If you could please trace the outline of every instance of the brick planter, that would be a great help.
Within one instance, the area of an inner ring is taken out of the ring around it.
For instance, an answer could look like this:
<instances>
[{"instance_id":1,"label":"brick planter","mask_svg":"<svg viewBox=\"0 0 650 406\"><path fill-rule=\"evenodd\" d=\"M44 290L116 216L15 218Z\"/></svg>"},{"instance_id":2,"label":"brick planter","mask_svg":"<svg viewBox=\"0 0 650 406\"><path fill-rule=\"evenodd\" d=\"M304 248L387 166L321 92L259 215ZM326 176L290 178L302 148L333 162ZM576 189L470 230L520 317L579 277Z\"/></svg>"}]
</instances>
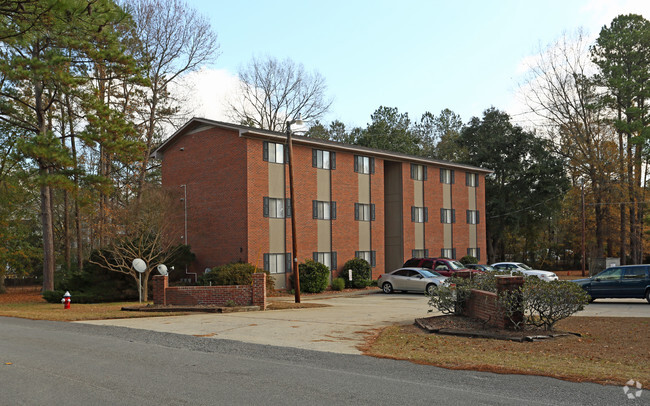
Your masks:
<instances>
[{"instance_id":1,"label":"brick planter","mask_svg":"<svg viewBox=\"0 0 650 406\"><path fill-rule=\"evenodd\" d=\"M499 304L498 298L502 292L515 290L521 287L525 279L521 276L496 276L497 293L490 292L472 289L469 297L466 301L463 308L463 314L466 316L479 319L485 321L487 325L503 329L514 328L515 324L513 320L519 322L523 320L523 314L517 314L512 316L512 320L506 316L503 310Z\"/></svg>"},{"instance_id":2,"label":"brick planter","mask_svg":"<svg viewBox=\"0 0 650 406\"><path fill-rule=\"evenodd\" d=\"M266 274L262 273L255 273L252 275L253 281L251 285L209 286L188 286L168 287L168 276L157 275L153 277L153 281L154 305L195 306L225 306L233 302L238 306L259 306L263 311L266 307Z\"/></svg>"}]
</instances>

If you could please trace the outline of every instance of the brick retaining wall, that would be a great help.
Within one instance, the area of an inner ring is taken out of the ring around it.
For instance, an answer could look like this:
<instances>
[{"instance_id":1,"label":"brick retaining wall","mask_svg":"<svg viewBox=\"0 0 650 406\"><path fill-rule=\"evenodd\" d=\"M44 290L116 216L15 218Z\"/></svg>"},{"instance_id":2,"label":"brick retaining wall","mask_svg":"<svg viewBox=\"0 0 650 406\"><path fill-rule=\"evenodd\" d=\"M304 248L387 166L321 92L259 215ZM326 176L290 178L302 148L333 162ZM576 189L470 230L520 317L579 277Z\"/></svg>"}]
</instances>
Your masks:
<instances>
[{"instance_id":1,"label":"brick retaining wall","mask_svg":"<svg viewBox=\"0 0 650 406\"><path fill-rule=\"evenodd\" d=\"M157 275L152 280L155 305L199 306L225 306L233 301L237 306L259 306L263 311L266 307L266 273L253 273L253 283L249 285L207 286L186 286L168 287L168 276Z\"/></svg>"},{"instance_id":2,"label":"brick retaining wall","mask_svg":"<svg viewBox=\"0 0 650 406\"><path fill-rule=\"evenodd\" d=\"M514 328L514 321L521 321L523 318L523 314L513 315L511 319L505 316L498 302L498 298L501 292L515 290L523 285L524 281L523 276L497 276L496 281L497 293L473 289L471 290L469 298L465 302L462 313L466 316L479 319L485 321L487 325L499 328Z\"/></svg>"}]
</instances>

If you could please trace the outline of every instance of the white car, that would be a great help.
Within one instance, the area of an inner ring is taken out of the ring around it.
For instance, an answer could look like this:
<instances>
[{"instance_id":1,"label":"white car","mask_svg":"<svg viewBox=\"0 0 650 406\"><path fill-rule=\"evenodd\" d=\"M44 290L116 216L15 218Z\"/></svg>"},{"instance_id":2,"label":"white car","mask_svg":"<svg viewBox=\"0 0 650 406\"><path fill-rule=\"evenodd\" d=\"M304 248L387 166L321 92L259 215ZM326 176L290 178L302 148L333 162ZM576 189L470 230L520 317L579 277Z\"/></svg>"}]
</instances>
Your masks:
<instances>
[{"instance_id":1,"label":"white car","mask_svg":"<svg viewBox=\"0 0 650 406\"><path fill-rule=\"evenodd\" d=\"M432 295L439 286L445 283L448 278L428 269L424 268L407 267L398 269L390 273L380 275L377 281L379 286L385 293L389 294L395 291L410 291L423 292Z\"/></svg>"},{"instance_id":2,"label":"white car","mask_svg":"<svg viewBox=\"0 0 650 406\"><path fill-rule=\"evenodd\" d=\"M542 280L549 282L551 281L558 280L557 275L552 272L541 270L535 270L523 263L515 262L501 262L499 263L495 263L491 265L495 270L500 271L509 271L511 274L515 272L520 272L526 276L535 276Z\"/></svg>"}]
</instances>

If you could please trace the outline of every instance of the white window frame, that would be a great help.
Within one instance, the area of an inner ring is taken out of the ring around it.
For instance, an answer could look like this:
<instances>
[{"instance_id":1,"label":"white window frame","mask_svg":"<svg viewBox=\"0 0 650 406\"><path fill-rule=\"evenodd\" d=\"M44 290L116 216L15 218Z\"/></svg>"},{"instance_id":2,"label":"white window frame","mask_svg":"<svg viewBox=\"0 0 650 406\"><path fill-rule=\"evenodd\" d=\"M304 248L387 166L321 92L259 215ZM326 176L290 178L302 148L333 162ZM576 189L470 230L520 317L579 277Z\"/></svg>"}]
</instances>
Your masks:
<instances>
[{"instance_id":1,"label":"white window frame","mask_svg":"<svg viewBox=\"0 0 650 406\"><path fill-rule=\"evenodd\" d=\"M268 271L272 274L277 274L286 273L286 263L287 257L285 253L277 253L275 254L272 253L268 254L269 262L269 267Z\"/></svg>"},{"instance_id":2,"label":"white window frame","mask_svg":"<svg viewBox=\"0 0 650 406\"><path fill-rule=\"evenodd\" d=\"M455 259L454 256L454 249L452 248L443 248L441 251L441 253L442 257L451 259Z\"/></svg>"},{"instance_id":3,"label":"white window frame","mask_svg":"<svg viewBox=\"0 0 650 406\"><path fill-rule=\"evenodd\" d=\"M454 170L441 168L440 171L440 178L442 183L447 184L452 184L453 182L453 171Z\"/></svg>"},{"instance_id":4,"label":"white window frame","mask_svg":"<svg viewBox=\"0 0 650 406\"><path fill-rule=\"evenodd\" d=\"M422 223L426 222L425 209L425 207L413 207L413 222L418 223Z\"/></svg>"},{"instance_id":5,"label":"white window frame","mask_svg":"<svg viewBox=\"0 0 650 406\"><path fill-rule=\"evenodd\" d=\"M357 161L357 167L358 171L357 172L361 174L369 174L371 173L370 162L370 157L365 156L361 156L357 155L359 156L354 156Z\"/></svg>"},{"instance_id":6,"label":"white window frame","mask_svg":"<svg viewBox=\"0 0 650 406\"><path fill-rule=\"evenodd\" d=\"M328 151L320 150L316 150L316 167L322 169L330 169L331 167L330 152Z\"/></svg>"},{"instance_id":7,"label":"white window frame","mask_svg":"<svg viewBox=\"0 0 650 406\"><path fill-rule=\"evenodd\" d=\"M331 202L327 201L317 201L316 204L316 219L325 220L330 220L331 218Z\"/></svg>"},{"instance_id":8,"label":"white window frame","mask_svg":"<svg viewBox=\"0 0 650 406\"><path fill-rule=\"evenodd\" d=\"M478 187L478 174L474 173L468 173L470 172L466 173L466 185L469 187Z\"/></svg>"},{"instance_id":9,"label":"white window frame","mask_svg":"<svg viewBox=\"0 0 650 406\"><path fill-rule=\"evenodd\" d=\"M370 204L362 203L357 203L358 207L358 211L359 217L355 220L360 221L371 221L371 206Z\"/></svg>"},{"instance_id":10,"label":"white window frame","mask_svg":"<svg viewBox=\"0 0 650 406\"><path fill-rule=\"evenodd\" d=\"M285 199L281 198L269 198L269 218L285 218Z\"/></svg>"},{"instance_id":11,"label":"white window frame","mask_svg":"<svg viewBox=\"0 0 650 406\"><path fill-rule=\"evenodd\" d=\"M467 224L479 224L479 214L478 210L467 210Z\"/></svg>"},{"instance_id":12,"label":"white window frame","mask_svg":"<svg viewBox=\"0 0 650 406\"><path fill-rule=\"evenodd\" d=\"M420 181L424 180L424 165L416 164L411 164L412 166L411 175L411 179Z\"/></svg>"},{"instance_id":13,"label":"white window frame","mask_svg":"<svg viewBox=\"0 0 650 406\"><path fill-rule=\"evenodd\" d=\"M275 163L284 163L284 144L268 142L268 162Z\"/></svg>"},{"instance_id":14,"label":"white window frame","mask_svg":"<svg viewBox=\"0 0 650 406\"><path fill-rule=\"evenodd\" d=\"M441 208L441 223L446 224L453 224L454 220L453 209L447 209L443 208L442 210Z\"/></svg>"}]
</instances>

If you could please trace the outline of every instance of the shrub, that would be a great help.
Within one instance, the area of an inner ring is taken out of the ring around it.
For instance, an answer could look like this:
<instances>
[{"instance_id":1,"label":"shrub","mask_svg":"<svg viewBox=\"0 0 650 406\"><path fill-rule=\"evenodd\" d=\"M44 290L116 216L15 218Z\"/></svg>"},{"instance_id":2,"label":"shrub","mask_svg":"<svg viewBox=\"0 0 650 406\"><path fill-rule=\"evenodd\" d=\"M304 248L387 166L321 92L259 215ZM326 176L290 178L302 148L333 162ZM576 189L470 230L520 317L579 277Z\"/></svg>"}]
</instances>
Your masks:
<instances>
[{"instance_id":1,"label":"shrub","mask_svg":"<svg viewBox=\"0 0 650 406\"><path fill-rule=\"evenodd\" d=\"M524 286L514 291L501 292L498 299L501 309L517 330L528 325L543 327L547 330L552 330L557 322L583 309L588 302L589 297L579 285L566 281L560 281L546 282L534 277L525 278ZM470 279L455 277L449 279L450 284L439 287L433 295L429 296L429 306L434 307L444 314L462 314L466 300L468 299L472 289L484 290L496 293L496 277L500 272L491 272L483 274L478 274Z\"/></svg>"},{"instance_id":2,"label":"shrub","mask_svg":"<svg viewBox=\"0 0 650 406\"><path fill-rule=\"evenodd\" d=\"M300 292L313 293L319 293L324 291L328 285L330 273L329 269L323 264L309 259L304 263L299 264L300 288Z\"/></svg>"},{"instance_id":3,"label":"shrub","mask_svg":"<svg viewBox=\"0 0 650 406\"><path fill-rule=\"evenodd\" d=\"M552 330L555 324L559 321L583 309L589 300L589 296L578 284L567 281L554 281L548 282L542 281L536 278L527 278L522 290L523 298L528 317L525 323L539 327L543 327L547 330Z\"/></svg>"},{"instance_id":4,"label":"shrub","mask_svg":"<svg viewBox=\"0 0 650 406\"><path fill-rule=\"evenodd\" d=\"M266 288L267 292L274 290L274 280L268 271L262 271L253 265L246 263L231 263L213 268L211 272L205 273L198 278L197 284L201 286L218 285L252 285L252 274L258 272L262 272L266 273Z\"/></svg>"},{"instance_id":5,"label":"shrub","mask_svg":"<svg viewBox=\"0 0 650 406\"><path fill-rule=\"evenodd\" d=\"M338 291L342 291L345 287L345 281L343 278L339 277L333 279L332 282L331 287L332 285L332 290Z\"/></svg>"},{"instance_id":6,"label":"shrub","mask_svg":"<svg viewBox=\"0 0 650 406\"><path fill-rule=\"evenodd\" d=\"M366 260L358 258L354 258L347 261L341 271L340 275L345 281L346 287L351 288L360 289L369 286L372 280L371 271L371 266ZM352 269L352 280L349 281L348 270Z\"/></svg>"},{"instance_id":7,"label":"shrub","mask_svg":"<svg viewBox=\"0 0 650 406\"><path fill-rule=\"evenodd\" d=\"M462 257L459 261L460 262L464 265L471 264L476 264L478 263L478 259L472 256L467 255L467 256Z\"/></svg>"}]
</instances>

